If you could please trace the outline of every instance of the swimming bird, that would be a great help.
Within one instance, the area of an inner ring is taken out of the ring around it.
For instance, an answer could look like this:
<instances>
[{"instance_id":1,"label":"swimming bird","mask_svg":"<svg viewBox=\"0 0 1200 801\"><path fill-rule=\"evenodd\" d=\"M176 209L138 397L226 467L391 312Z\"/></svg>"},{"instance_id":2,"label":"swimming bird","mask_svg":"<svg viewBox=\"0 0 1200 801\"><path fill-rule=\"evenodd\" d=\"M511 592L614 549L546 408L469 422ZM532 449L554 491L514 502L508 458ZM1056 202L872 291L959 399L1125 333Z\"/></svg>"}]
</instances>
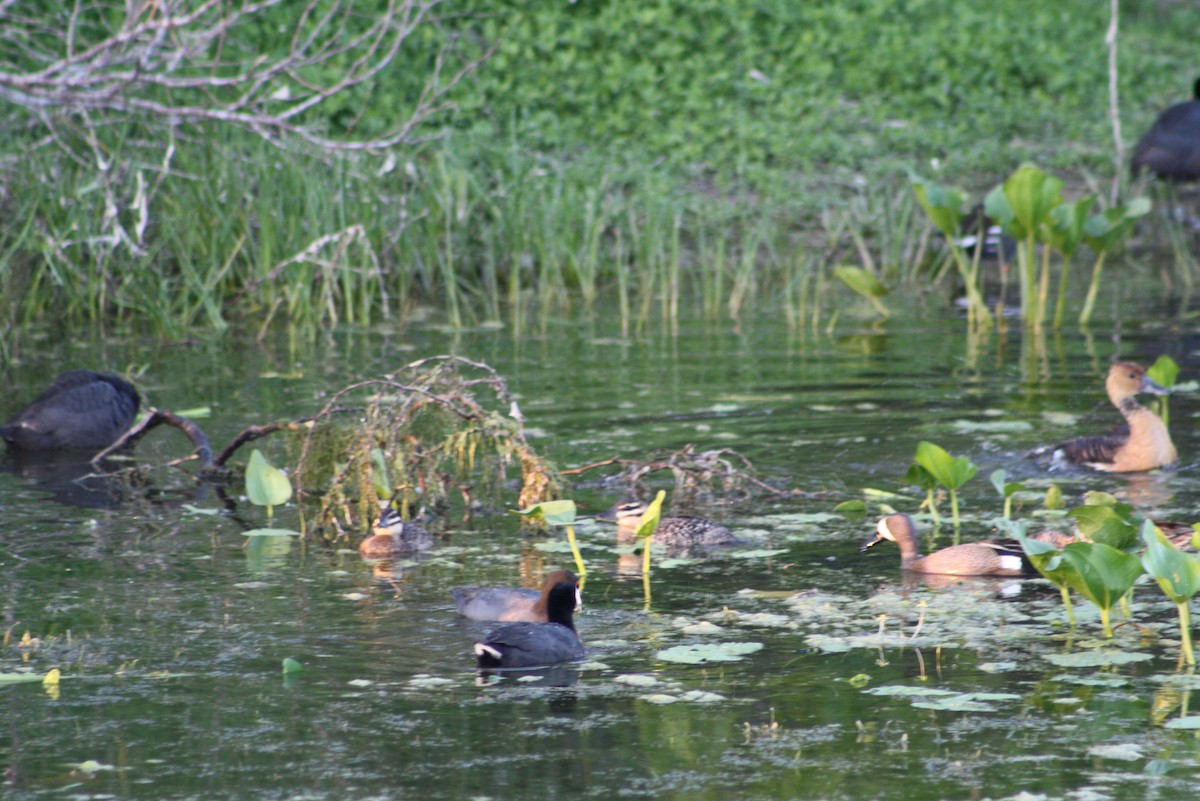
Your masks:
<instances>
[{"instance_id":1,"label":"swimming bird","mask_svg":"<svg viewBox=\"0 0 1200 801\"><path fill-rule=\"evenodd\" d=\"M726 528L705 518L686 515L661 517L652 542L675 548L730 544L736 541L734 535ZM618 540L627 540L634 537L648 506L643 500L625 500L619 502L605 512L595 517L597 521L616 522L618 526Z\"/></svg>"},{"instance_id":2,"label":"swimming bird","mask_svg":"<svg viewBox=\"0 0 1200 801\"><path fill-rule=\"evenodd\" d=\"M1166 390L1147 376L1145 368L1133 362L1117 362L1111 366L1106 381L1106 389L1109 399L1125 418L1125 422L1107 434L1074 439L1056 446L1052 458L1107 472L1132 472L1149 470L1171 464L1177 460L1177 452L1166 426L1158 416L1138 403L1135 396L1140 392L1167 395Z\"/></svg>"},{"instance_id":3,"label":"swimming bird","mask_svg":"<svg viewBox=\"0 0 1200 801\"><path fill-rule=\"evenodd\" d=\"M132 384L119 376L87 370L73 370L59 373L44 391L0 429L0 436L13 448L24 451L90 450L99 451L109 446L130 428L136 416L140 403L139 395Z\"/></svg>"},{"instance_id":4,"label":"swimming bird","mask_svg":"<svg viewBox=\"0 0 1200 801\"><path fill-rule=\"evenodd\" d=\"M475 643L474 650L479 666L485 668L522 668L543 666L584 658L585 649L575 629L573 615L576 599L576 587L573 581L560 581L551 588L547 598L547 610L548 622L512 622L493 630L484 641Z\"/></svg>"},{"instance_id":5,"label":"swimming bird","mask_svg":"<svg viewBox=\"0 0 1200 801\"><path fill-rule=\"evenodd\" d=\"M897 513L881 518L877 524L875 537L860 547L860 551L865 551L884 539L896 542L900 549L902 569L920 573L968 576L1009 576L1032 575L1037 573L1025 556L1018 542L1009 540L988 540L951 546L934 552L926 556L921 556L914 522L908 514Z\"/></svg>"},{"instance_id":6,"label":"swimming bird","mask_svg":"<svg viewBox=\"0 0 1200 801\"><path fill-rule=\"evenodd\" d=\"M466 587L454 588L449 591L456 604L458 614L471 620L511 622L515 621L548 622L548 606L550 593L557 584L567 582L575 587L575 606L583 605L576 575L569 570L559 569L547 574L540 590L521 588L483 587Z\"/></svg>"},{"instance_id":7,"label":"swimming bird","mask_svg":"<svg viewBox=\"0 0 1200 801\"><path fill-rule=\"evenodd\" d=\"M372 535L363 540L358 548L364 558L379 559L430 548L434 545L433 535L418 522L403 520L395 509L387 507L374 526Z\"/></svg>"},{"instance_id":8,"label":"swimming bird","mask_svg":"<svg viewBox=\"0 0 1200 801\"><path fill-rule=\"evenodd\" d=\"M1193 99L1175 104L1164 110L1138 142L1132 158L1132 172L1136 176L1143 168L1166 180L1174 182L1194 181L1200 179L1200 77L1193 84Z\"/></svg>"}]
</instances>

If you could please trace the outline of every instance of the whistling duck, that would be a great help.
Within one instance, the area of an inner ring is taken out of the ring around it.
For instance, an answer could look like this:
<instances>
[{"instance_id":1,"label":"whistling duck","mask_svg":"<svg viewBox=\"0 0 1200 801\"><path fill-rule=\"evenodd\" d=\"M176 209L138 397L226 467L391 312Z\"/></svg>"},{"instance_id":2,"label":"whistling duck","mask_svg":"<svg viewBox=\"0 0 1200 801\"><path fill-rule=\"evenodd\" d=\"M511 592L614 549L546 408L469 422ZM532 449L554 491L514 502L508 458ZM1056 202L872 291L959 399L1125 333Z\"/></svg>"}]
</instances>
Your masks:
<instances>
[{"instance_id":1,"label":"whistling duck","mask_svg":"<svg viewBox=\"0 0 1200 801\"><path fill-rule=\"evenodd\" d=\"M134 422L140 403L139 395L131 383L118 376L86 370L72 370L58 374L49 387L0 429L0 436L13 448L26 451L84 450L99 451L113 444Z\"/></svg>"},{"instance_id":2,"label":"whistling duck","mask_svg":"<svg viewBox=\"0 0 1200 801\"><path fill-rule=\"evenodd\" d=\"M701 517L679 515L661 518L652 541L670 547L690 547L729 544L735 542L735 537L727 528ZM637 500L628 500L619 502L603 514L596 516L595 520L618 523L618 539L628 539L633 537L647 509L647 503Z\"/></svg>"},{"instance_id":3,"label":"whistling duck","mask_svg":"<svg viewBox=\"0 0 1200 801\"><path fill-rule=\"evenodd\" d=\"M484 641L475 643L474 650L479 666L485 668L520 668L544 666L584 658L585 649L574 627L573 614L576 602L576 583L571 581L561 581L552 587L547 597L547 610L548 622L519 622L509 623L492 631Z\"/></svg>"},{"instance_id":4,"label":"whistling duck","mask_svg":"<svg viewBox=\"0 0 1200 801\"><path fill-rule=\"evenodd\" d=\"M431 548L434 543L433 536L420 524L413 521L404 521L395 509L387 508L374 526L372 535L363 540L359 545L360 552L365 558L380 559L403 553L407 553Z\"/></svg>"},{"instance_id":5,"label":"whistling duck","mask_svg":"<svg viewBox=\"0 0 1200 801\"><path fill-rule=\"evenodd\" d=\"M567 582L576 586L576 606L582 605L577 578L571 571L560 569L552 571L546 575L541 590L493 587L471 587L453 588L450 592L455 602L458 614L471 620L511 622L517 621L536 622L547 622L549 598L552 589L560 583Z\"/></svg>"},{"instance_id":6,"label":"whistling duck","mask_svg":"<svg viewBox=\"0 0 1200 801\"><path fill-rule=\"evenodd\" d=\"M1105 387L1109 398L1125 418L1125 422L1104 435L1078 438L1058 445L1054 452L1054 458L1105 472L1132 472L1149 470L1171 464L1177 460L1177 452L1165 424L1152 412L1138 403L1135 396L1140 392L1167 394L1166 390L1148 377L1143 366L1132 362L1117 362L1110 367Z\"/></svg>"},{"instance_id":7,"label":"whistling duck","mask_svg":"<svg viewBox=\"0 0 1200 801\"><path fill-rule=\"evenodd\" d=\"M1200 178L1200 78L1193 84L1193 99L1173 105L1163 111L1151 127L1138 142L1132 158L1132 171L1135 175L1144 168L1163 179L1175 182L1195 181Z\"/></svg>"},{"instance_id":8,"label":"whistling duck","mask_svg":"<svg viewBox=\"0 0 1200 801\"><path fill-rule=\"evenodd\" d=\"M971 576L1010 576L1031 575L1036 572L1026 558L1019 544L1014 541L989 540L952 546L934 552L926 556L920 556L918 539L913 520L908 514L895 513L879 520L874 538L860 547L860 551L865 551L884 539L896 542L900 549L902 569L920 573Z\"/></svg>"}]
</instances>

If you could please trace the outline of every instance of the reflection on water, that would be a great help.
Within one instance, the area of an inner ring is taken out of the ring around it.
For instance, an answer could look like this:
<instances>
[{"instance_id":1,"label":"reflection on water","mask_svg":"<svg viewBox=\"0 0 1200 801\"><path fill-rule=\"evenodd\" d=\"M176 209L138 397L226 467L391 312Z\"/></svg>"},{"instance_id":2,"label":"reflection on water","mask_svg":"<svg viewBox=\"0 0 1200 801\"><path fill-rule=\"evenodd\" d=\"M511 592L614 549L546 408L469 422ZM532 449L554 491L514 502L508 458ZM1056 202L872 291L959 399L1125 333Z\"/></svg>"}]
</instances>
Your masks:
<instances>
[{"instance_id":1,"label":"reflection on water","mask_svg":"<svg viewBox=\"0 0 1200 801\"><path fill-rule=\"evenodd\" d=\"M1046 656L1098 650L1096 614L1079 602L1080 629L1065 628L1057 592L1041 582L949 581L907 580L894 559L861 557L855 549L872 528L877 495L864 516L834 509L869 488L899 494L882 502L913 513L922 495L902 481L919 440L929 439L979 465L979 476L961 489L964 541L990 536L1002 503L985 477L998 467L1037 490L1056 483L1072 505L1089 489L1105 490L1170 520L1200 518L1193 397L1172 397L1173 433L1184 463L1176 470L1148 476L1050 475L1023 457L1028 448L1108 425L1102 376L1112 355L1148 362L1164 351L1181 363L1185 381L1199 369L1189 333L1123 327L1119 339L1065 332L1028 342L1017 330L968 341L961 321L919 311L859 330L844 320L835 336L791 333L764 315L732 331L718 324L624 340L598 322L548 321L545 332L480 331L455 337L407 330L403 360L452 351L491 363L511 382L539 447L564 467L686 445L735 448L768 479L807 494L748 507L693 509L730 527L740 541L734 548L654 558L649 612L638 557L617 546L612 528L578 528L589 573L578 627L589 652L585 662L540 671L479 675L470 646L488 627L458 621L447 590L466 583L535 587L548 569L572 566L560 536L521 532L514 516L477 517L469 528L454 523L422 559L367 564L352 549L242 533L266 521L231 482L220 496L177 470L154 472L135 493L72 466L5 463L0 592L7 641L0 653L0 673L63 669L57 700L38 683L0 683L0 760L15 797L392 798L905 798L1144 795L1148 774L1163 797L1183 797L1200 760L1196 739L1160 725L1188 713L1192 678L1178 675L1173 609L1150 584L1135 593L1135 623L1118 626L1116 651L1145 655L1144 661L1090 668L1055 666ZM130 340L106 344L113 363L146 363L146 395L167 408L212 405L205 428L217 448L247 425L311 414L340 385L396 368L398 332L342 332L309 349L290 341L251 349L234 340L197 345L185 360ZM764 647L735 661L680 665L657 656L675 645L752 642ZM185 455L187 444L162 436L139 444L138 463L162 464ZM603 510L626 491L596 481L578 492L584 510ZM29 397L46 370L14 374L11 398ZM272 526L296 527L295 508L282 508ZM945 691L939 706L910 693ZM299 660L304 672L283 674L284 658Z\"/></svg>"}]
</instances>

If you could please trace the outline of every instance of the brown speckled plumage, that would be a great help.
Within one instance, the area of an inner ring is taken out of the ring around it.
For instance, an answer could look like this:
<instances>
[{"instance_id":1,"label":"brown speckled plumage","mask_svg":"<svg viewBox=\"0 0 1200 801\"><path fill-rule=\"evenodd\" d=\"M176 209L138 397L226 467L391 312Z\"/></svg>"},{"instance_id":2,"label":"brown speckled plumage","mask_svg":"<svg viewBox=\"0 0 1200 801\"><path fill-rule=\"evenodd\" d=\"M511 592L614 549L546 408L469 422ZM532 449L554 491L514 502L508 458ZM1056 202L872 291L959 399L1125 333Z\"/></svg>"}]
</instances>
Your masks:
<instances>
[{"instance_id":1,"label":"brown speckled plumage","mask_svg":"<svg viewBox=\"0 0 1200 801\"><path fill-rule=\"evenodd\" d=\"M705 518L685 515L662 517L653 536L653 541L671 548L680 548L730 544L735 542L735 537L727 528ZM618 503L602 515L597 516L598 520L618 523L618 539L629 539L633 537L647 508L647 503L635 500L627 500Z\"/></svg>"}]
</instances>

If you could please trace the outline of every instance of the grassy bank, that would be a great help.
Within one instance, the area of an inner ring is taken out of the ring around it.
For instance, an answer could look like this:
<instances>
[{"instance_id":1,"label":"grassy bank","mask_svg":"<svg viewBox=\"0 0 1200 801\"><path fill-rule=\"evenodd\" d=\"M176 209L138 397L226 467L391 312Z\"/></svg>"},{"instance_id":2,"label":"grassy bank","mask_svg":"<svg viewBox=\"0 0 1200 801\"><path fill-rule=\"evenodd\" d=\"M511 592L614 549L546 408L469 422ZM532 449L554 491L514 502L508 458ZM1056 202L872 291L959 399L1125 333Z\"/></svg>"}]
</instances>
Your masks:
<instances>
[{"instance_id":1,"label":"grassy bank","mask_svg":"<svg viewBox=\"0 0 1200 801\"><path fill-rule=\"evenodd\" d=\"M737 314L748 301L771 294L799 325L829 301L829 269L838 264L861 265L893 287L927 282L932 239L904 178L911 168L978 191L989 188L1024 159L1063 173L1073 191L1110 180L1115 168L1107 99L1106 8L1081 0L1045 5L1005 0L985 9L927 0L737 6L709 1L645 5L491 3L487 12L445 3L439 32L470 58L488 41L500 43L491 59L452 95L459 109L427 128L436 141L374 157L313 158L283 151L238 132L216 128L176 130L168 170L145 157L158 132L126 124L105 145L114 167L103 173L51 146L10 151L4 161L4 226L0 228L1 312L8 331L51 322L110 321L133 324L174 336L244 320L263 327L280 321L307 329L394 319L415 304L436 304L457 326L497 319L532 302L552 307L616 296L626 324L686 313ZM1124 139L1132 141L1164 105L1188 95L1200 11L1181 2L1124 3L1120 60ZM403 69L367 93L350 94L329 125L386 128L387 114L420 85ZM406 65L418 76L430 54L413 51Z\"/></svg>"}]
</instances>

